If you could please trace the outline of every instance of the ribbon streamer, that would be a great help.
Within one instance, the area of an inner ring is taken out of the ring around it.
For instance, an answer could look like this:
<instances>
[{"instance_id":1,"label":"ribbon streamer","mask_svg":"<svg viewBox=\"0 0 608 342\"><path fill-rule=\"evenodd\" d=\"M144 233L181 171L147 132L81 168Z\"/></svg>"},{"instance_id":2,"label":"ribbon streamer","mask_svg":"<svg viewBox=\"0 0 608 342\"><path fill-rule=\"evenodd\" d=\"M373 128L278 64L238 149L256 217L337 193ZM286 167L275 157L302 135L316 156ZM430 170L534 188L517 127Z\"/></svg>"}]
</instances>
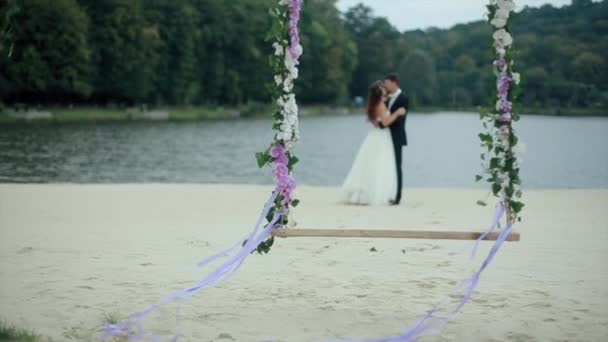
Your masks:
<instances>
[{"instance_id":1,"label":"ribbon streamer","mask_svg":"<svg viewBox=\"0 0 608 342\"><path fill-rule=\"evenodd\" d=\"M246 237L244 246L240 241L231 247L200 262L197 266L202 268L223 257L233 256L194 286L174 293L163 299L158 303L141 312L132 314L127 322L107 325L102 328L105 332L102 338L103 342L115 337L128 337L134 341L141 341L147 339L154 341L161 341L158 337L146 331L143 327L143 321L152 313L162 306L183 298L189 297L219 282L225 281L235 273L249 255L254 252L259 244L268 238L280 219L285 213L279 213L260 231L262 223L275 202L278 195L275 191L264 207L251 233ZM440 332L449 322L469 301L478 285L482 273L491 263L511 232L513 225L508 225L500 234L479 269L472 276L451 292L451 297L457 295L461 298L457 306L444 317L436 316L439 311L440 304L429 310L427 314L414 323L406 332L398 336L389 338L369 340L342 340L333 342L411 342L416 340L420 337L434 335ZM505 208L502 202L498 202L496 208L493 221L490 227L475 243L472 253L472 258L476 254L480 241L497 228L505 212ZM179 304L176 310L176 319L179 324L180 309ZM177 341L182 334L177 333L170 341ZM233 255L238 250L237 254Z\"/></svg>"},{"instance_id":2,"label":"ribbon streamer","mask_svg":"<svg viewBox=\"0 0 608 342\"><path fill-rule=\"evenodd\" d=\"M156 304L140 312L130 315L128 321L122 323L105 325L102 329L104 333L101 339L107 341L116 337L128 337L133 341L141 341L147 339L154 341L161 341L158 337L143 328L143 321L152 313L167 304L174 302L179 299L189 297L219 282L226 280L234 274L242 264L248 256L252 254L260 243L270 237L272 230L276 228L279 221L285 214L284 212L278 212L260 233L262 223L273 206L279 193L275 191L265 205L263 210L258 219L255 226L246 239L244 244L240 242L229 248L204 260L196 265L203 268L218 259L232 255L241 247L239 252L217 268L198 283L191 287L175 292L161 300ZM179 304L176 313L176 319L179 324ZM177 341L181 334L176 334L171 341Z\"/></svg>"},{"instance_id":3,"label":"ribbon streamer","mask_svg":"<svg viewBox=\"0 0 608 342\"><path fill-rule=\"evenodd\" d=\"M434 307L424 316L417 321L404 333L398 336L388 338L368 340L335 340L332 342L412 342L422 337L434 335L438 334L451 320L469 301L478 285L482 273L491 263L511 232L513 227L510 223L498 236L489 253L478 270L453 291L451 297L459 292L461 299L456 307L444 317L436 317L441 304ZM501 219L505 212L504 206L501 201L496 208L494 218L491 226L475 243L472 255L474 256L477 250L479 242L498 227Z\"/></svg>"}]
</instances>

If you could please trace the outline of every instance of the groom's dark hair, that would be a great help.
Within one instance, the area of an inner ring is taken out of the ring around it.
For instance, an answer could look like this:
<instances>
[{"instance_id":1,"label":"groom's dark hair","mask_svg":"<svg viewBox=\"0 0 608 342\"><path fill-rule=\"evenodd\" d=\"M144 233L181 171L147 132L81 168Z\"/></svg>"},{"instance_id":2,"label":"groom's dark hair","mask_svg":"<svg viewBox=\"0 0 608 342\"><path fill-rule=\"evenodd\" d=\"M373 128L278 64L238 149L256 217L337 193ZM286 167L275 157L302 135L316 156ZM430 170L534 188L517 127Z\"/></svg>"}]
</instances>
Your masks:
<instances>
[{"instance_id":1,"label":"groom's dark hair","mask_svg":"<svg viewBox=\"0 0 608 342\"><path fill-rule=\"evenodd\" d=\"M387 80L397 83L395 84L399 84L399 79L397 75L395 74L388 74L385 78L385 80Z\"/></svg>"}]
</instances>

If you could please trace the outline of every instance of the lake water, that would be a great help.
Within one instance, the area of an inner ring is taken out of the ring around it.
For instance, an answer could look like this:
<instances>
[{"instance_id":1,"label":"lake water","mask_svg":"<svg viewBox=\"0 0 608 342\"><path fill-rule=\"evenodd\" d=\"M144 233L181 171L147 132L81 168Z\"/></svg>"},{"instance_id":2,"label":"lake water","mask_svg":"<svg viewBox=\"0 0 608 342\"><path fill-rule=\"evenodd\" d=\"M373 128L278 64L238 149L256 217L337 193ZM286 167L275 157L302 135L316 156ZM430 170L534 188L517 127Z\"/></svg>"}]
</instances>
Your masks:
<instances>
[{"instance_id":1,"label":"lake water","mask_svg":"<svg viewBox=\"0 0 608 342\"><path fill-rule=\"evenodd\" d=\"M225 183L270 184L272 180L269 170L258 170L253 154L267 147L272 135L269 120L258 119L244 120L234 121L171 123L127 123L0 126L0 182L59 183ZM524 188L608 188L608 118L569 118L534 116L525 116L516 126L525 146L522 168ZM487 184L473 182L478 169L480 149L477 138L481 125L477 115L466 113L439 113L435 114L412 114L408 119L407 130L410 145L404 151L405 187L479 187ZM301 141L295 150L301 161L296 170L296 177L300 183L311 185L336 186L341 184L368 129L362 116L331 116L325 117L303 118L301 124Z\"/></svg>"}]
</instances>

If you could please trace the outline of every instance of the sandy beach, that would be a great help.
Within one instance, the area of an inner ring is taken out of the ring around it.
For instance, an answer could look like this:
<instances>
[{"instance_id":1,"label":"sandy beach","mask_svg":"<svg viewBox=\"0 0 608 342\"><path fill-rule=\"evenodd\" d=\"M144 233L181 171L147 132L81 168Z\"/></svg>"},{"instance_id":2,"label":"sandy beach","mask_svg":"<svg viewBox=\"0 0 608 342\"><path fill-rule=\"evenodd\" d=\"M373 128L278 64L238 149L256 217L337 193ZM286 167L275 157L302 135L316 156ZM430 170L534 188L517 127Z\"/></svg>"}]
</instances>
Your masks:
<instances>
[{"instance_id":1,"label":"sandy beach","mask_svg":"<svg viewBox=\"0 0 608 342\"><path fill-rule=\"evenodd\" d=\"M263 186L223 185L0 185L0 319L32 329L57 341L97 341L105 315L124 316L145 308L174 291L192 285L206 274L195 263L235 243L250 230L272 188ZM491 243L485 241L475 261L468 258L473 242L461 241L337 239L279 239L268 256L252 255L233 279L204 292L183 303L179 328L185 337L179 341L321 341L332 338L376 338L397 335L447 295L454 284L468 277L487 253ZM608 339L608 198L608 190L541 190L525 192L526 209L517 228L523 241L506 244L481 281L473 299L439 336L424 339L430 341L604 341ZM493 208L474 205L486 192L463 189L408 189L404 206L380 208L352 207L339 205L337 188L301 187L297 196L303 201L294 213L299 228L422 229L484 231L490 222ZM146 327L166 337L175 331L175 306L171 305L149 319Z\"/></svg>"}]
</instances>

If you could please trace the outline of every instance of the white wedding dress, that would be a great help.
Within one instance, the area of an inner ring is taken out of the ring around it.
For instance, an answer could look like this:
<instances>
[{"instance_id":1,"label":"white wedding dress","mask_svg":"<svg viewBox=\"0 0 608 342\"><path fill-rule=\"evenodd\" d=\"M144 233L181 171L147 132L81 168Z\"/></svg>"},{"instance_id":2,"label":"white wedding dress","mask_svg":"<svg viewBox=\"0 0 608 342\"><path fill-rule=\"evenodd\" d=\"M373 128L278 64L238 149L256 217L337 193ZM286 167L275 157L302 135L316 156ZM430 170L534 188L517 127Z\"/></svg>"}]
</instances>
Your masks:
<instances>
[{"instance_id":1,"label":"white wedding dress","mask_svg":"<svg viewBox=\"0 0 608 342\"><path fill-rule=\"evenodd\" d=\"M342 186L341 193L342 200L347 204L378 206L385 205L389 205L391 200L395 200L397 189L397 183L396 164L392 139L389 129L383 129L372 126L359 149L352 166Z\"/></svg>"}]
</instances>

